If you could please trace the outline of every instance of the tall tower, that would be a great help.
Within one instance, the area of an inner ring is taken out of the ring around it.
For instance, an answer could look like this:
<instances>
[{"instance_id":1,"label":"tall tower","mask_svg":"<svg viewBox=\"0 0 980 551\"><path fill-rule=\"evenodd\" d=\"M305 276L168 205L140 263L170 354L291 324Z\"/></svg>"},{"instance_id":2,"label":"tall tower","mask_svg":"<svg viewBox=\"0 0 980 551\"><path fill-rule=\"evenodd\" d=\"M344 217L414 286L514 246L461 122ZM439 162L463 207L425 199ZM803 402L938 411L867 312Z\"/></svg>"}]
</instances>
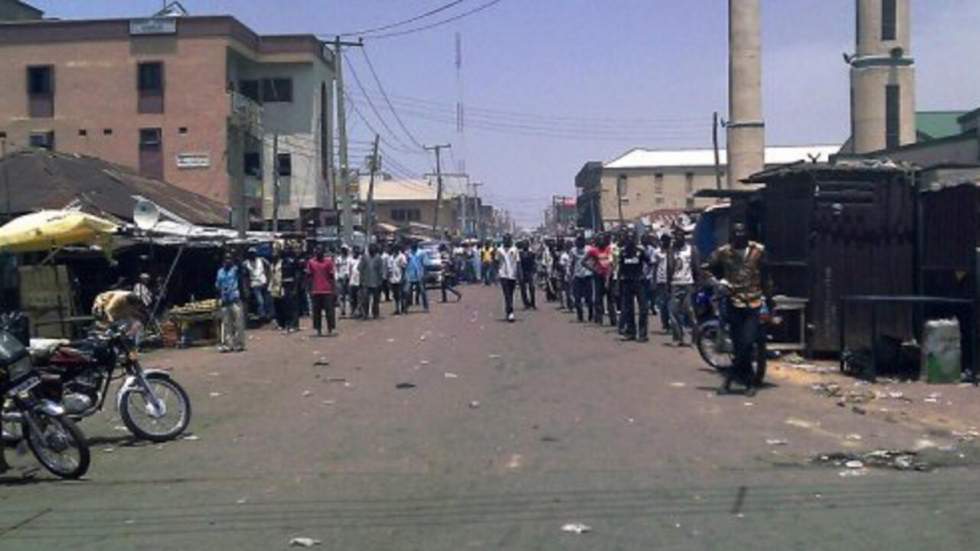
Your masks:
<instances>
[{"instance_id":1,"label":"tall tower","mask_svg":"<svg viewBox=\"0 0 980 551\"><path fill-rule=\"evenodd\" d=\"M762 113L761 64L761 35L760 0L729 0L729 121L727 127L728 174L727 179L729 190L738 186L741 180L764 169L765 129Z\"/></svg>"},{"instance_id":2,"label":"tall tower","mask_svg":"<svg viewBox=\"0 0 980 551\"><path fill-rule=\"evenodd\" d=\"M915 72L914 61L910 54L911 39L910 18L910 0L856 0L856 54L849 58L851 69L851 121L854 152L859 154L897 147L916 142L915 106Z\"/></svg>"}]
</instances>

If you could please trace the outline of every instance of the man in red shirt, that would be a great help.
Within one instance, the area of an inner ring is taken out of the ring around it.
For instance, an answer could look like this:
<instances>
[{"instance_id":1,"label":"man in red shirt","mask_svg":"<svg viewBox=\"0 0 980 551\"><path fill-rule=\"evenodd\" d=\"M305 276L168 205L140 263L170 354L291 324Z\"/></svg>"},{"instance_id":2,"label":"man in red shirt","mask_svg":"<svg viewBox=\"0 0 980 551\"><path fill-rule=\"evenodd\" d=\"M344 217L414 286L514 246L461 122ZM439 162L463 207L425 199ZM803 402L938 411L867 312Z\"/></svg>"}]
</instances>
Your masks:
<instances>
[{"instance_id":1,"label":"man in red shirt","mask_svg":"<svg viewBox=\"0 0 980 551\"><path fill-rule=\"evenodd\" d=\"M335 272L333 259L325 256L322 246L317 246L314 250L314 256L307 261L306 272L309 279L309 285L312 302L312 312L313 324L318 336L322 336L322 312L326 313L328 335L332 334L335 327Z\"/></svg>"},{"instance_id":2,"label":"man in red shirt","mask_svg":"<svg viewBox=\"0 0 980 551\"><path fill-rule=\"evenodd\" d=\"M597 324L602 325L604 316L605 307L608 307L611 326L617 326L616 302L611 292L611 283L613 268L613 248L608 234L603 234L598 237L595 245L589 248L585 262L586 266L594 272L594 286L595 320Z\"/></svg>"}]
</instances>

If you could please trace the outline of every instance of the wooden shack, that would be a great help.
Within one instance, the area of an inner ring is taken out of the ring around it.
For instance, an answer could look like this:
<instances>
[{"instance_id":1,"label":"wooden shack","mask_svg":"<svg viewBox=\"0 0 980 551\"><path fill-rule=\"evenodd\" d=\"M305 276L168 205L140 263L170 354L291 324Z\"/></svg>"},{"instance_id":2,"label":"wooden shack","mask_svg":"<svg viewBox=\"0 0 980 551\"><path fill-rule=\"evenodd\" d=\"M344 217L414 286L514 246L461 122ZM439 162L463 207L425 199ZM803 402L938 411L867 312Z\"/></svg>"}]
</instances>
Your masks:
<instances>
[{"instance_id":1,"label":"wooden shack","mask_svg":"<svg viewBox=\"0 0 980 551\"><path fill-rule=\"evenodd\" d=\"M889 163L854 162L845 164L803 163L767 170L752 176L748 182L764 185L764 235L777 293L808 299L808 350L817 353L840 352L839 333L840 298L847 295L909 295L914 293L915 239L915 197L910 169ZM878 313L879 334L903 339L913 334L910 313L901 307L882 307ZM849 342L871 344L871 313L866 308L854 307L846 311Z\"/></svg>"}]
</instances>

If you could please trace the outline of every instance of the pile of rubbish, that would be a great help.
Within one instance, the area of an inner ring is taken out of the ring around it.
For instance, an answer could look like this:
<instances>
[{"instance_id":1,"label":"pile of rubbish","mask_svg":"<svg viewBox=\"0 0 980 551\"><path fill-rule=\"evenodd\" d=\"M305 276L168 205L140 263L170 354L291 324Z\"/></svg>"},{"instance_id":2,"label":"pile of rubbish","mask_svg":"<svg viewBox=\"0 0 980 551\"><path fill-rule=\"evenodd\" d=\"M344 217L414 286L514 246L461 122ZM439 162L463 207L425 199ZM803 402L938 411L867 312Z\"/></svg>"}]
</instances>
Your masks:
<instances>
[{"instance_id":1,"label":"pile of rubbish","mask_svg":"<svg viewBox=\"0 0 980 551\"><path fill-rule=\"evenodd\" d=\"M883 450L860 453L838 452L818 455L812 459L813 463L853 469L877 468L904 471L914 471L929 472L933 467L921 459L918 452L905 450Z\"/></svg>"}]
</instances>

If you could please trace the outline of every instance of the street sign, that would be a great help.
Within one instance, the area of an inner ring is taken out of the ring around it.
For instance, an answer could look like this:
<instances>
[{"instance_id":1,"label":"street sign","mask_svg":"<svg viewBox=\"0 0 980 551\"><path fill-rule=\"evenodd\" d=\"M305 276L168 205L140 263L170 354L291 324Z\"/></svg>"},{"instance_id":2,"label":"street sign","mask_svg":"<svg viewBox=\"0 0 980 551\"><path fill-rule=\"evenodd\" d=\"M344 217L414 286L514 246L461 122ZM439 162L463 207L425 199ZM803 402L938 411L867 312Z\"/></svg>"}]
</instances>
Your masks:
<instances>
[{"instance_id":1,"label":"street sign","mask_svg":"<svg viewBox=\"0 0 980 551\"><path fill-rule=\"evenodd\" d=\"M130 35L155 35L176 34L177 30L177 18L141 18L139 19L131 19L129 23L130 31Z\"/></svg>"}]
</instances>

